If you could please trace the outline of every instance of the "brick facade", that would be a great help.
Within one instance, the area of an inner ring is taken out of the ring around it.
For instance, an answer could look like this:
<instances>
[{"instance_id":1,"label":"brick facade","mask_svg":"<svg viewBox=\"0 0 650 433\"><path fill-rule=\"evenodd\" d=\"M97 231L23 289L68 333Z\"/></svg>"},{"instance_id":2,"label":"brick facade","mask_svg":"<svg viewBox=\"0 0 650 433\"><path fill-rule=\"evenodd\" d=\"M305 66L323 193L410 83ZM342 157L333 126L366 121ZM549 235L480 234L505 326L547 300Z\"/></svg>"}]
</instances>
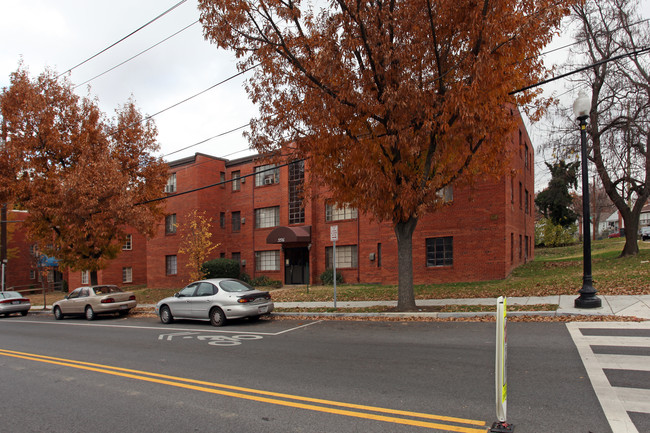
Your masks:
<instances>
[{"instance_id":1,"label":"brick facade","mask_svg":"<svg viewBox=\"0 0 650 433\"><path fill-rule=\"evenodd\" d=\"M374 222L368 215L342 215L344 219L326 221L328 196L325 190L311 191L304 207L304 221L290 225L289 165L279 167L279 178L269 171L260 176L260 185L256 186L255 169L267 163L255 156L230 161L203 154L196 155L169 163L169 173L176 182L168 187L165 207L168 217L157 224L155 237L147 240L133 232L133 249L121 253L109 266L98 274L99 282L122 285L123 268L132 267L132 285L144 284L152 288L167 287L180 288L188 282L185 256L178 253L184 223L192 210L204 211L211 220L212 241L218 245L211 256L240 259L244 272L253 277L265 276L289 284L320 284L320 276L326 269L326 259L330 246L330 226L338 225L337 254L351 265L338 267L346 282L396 284L398 279L396 236L390 224ZM515 268L534 257L534 151L522 123L506 144L514 150L509 175L497 180L483 179L470 188L454 188L452 202L443 209L420 217L413 238L413 274L415 284L503 279ZM81 272L69 272L68 282L71 289L81 284ZM270 227L256 229L256 212L260 222ZM304 174L309 177L309 164L306 160ZM266 239L279 233L270 244ZM291 242L291 237L297 237L297 242Z\"/></svg>"}]
</instances>

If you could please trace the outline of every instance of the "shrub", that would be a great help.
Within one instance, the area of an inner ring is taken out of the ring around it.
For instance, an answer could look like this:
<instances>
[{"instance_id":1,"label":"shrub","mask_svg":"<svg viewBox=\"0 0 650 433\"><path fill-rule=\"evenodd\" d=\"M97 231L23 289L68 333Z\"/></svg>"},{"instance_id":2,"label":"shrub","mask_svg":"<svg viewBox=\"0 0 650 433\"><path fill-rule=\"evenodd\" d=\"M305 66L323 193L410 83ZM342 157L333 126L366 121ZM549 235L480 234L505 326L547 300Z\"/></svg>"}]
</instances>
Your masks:
<instances>
[{"instance_id":1,"label":"shrub","mask_svg":"<svg viewBox=\"0 0 650 433\"><path fill-rule=\"evenodd\" d=\"M577 225L572 225L565 228L560 225L553 224L551 220L547 218L544 218L536 223L535 230L535 246L556 247L570 245L576 243L577 237Z\"/></svg>"},{"instance_id":2,"label":"shrub","mask_svg":"<svg viewBox=\"0 0 650 433\"><path fill-rule=\"evenodd\" d=\"M205 278L240 278L240 266L238 261L224 258L218 258L203 263L201 269L205 274Z\"/></svg>"},{"instance_id":3,"label":"shrub","mask_svg":"<svg viewBox=\"0 0 650 433\"><path fill-rule=\"evenodd\" d=\"M320 279L322 284L325 285L333 285L334 281L333 272L333 268L329 268L320 275ZM337 271L336 276L336 280L337 284L342 283L344 282L342 274Z\"/></svg>"},{"instance_id":4,"label":"shrub","mask_svg":"<svg viewBox=\"0 0 650 433\"><path fill-rule=\"evenodd\" d=\"M262 286L262 287L281 288L282 286L282 282L280 281L274 280L266 276L260 276L250 280L250 284L255 287L259 287Z\"/></svg>"}]
</instances>

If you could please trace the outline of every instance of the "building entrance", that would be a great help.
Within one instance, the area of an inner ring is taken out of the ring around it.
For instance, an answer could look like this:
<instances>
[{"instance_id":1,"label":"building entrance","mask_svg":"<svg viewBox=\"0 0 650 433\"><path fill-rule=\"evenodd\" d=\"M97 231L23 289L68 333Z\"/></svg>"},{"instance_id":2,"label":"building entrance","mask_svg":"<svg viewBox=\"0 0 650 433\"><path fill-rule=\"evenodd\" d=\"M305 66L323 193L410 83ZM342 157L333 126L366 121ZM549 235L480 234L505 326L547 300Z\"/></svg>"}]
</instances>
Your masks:
<instances>
[{"instance_id":1,"label":"building entrance","mask_svg":"<svg viewBox=\"0 0 650 433\"><path fill-rule=\"evenodd\" d=\"M284 251L285 265L285 284L309 284L309 249L305 247L289 248L285 247Z\"/></svg>"}]
</instances>

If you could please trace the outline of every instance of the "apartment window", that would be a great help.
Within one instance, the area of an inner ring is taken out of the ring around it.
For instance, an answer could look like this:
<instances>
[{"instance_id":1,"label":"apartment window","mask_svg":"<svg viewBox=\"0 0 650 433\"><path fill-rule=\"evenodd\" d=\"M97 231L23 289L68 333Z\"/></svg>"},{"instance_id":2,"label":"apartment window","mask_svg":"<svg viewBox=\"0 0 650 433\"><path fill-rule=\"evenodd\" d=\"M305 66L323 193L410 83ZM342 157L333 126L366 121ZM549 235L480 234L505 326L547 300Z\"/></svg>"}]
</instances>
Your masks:
<instances>
[{"instance_id":1,"label":"apartment window","mask_svg":"<svg viewBox=\"0 0 650 433\"><path fill-rule=\"evenodd\" d=\"M89 283L89 276L90 272L87 270L83 270L85 271L81 271L81 284L84 285L88 285Z\"/></svg>"},{"instance_id":2,"label":"apartment window","mask_svg":"<svg viewBox=\"0 0 650 433\"><path fill-rule=\"evenodd\" d=\"M288 181L289 195L289 224L299 224L305 222L305 211L303 205L304 178L304 160L292 162L289 166L289 177Z\"/></svg>"},{"instance_id":3,"label":"apartment window","mask_svg":"<svg viewBox=\"0 0 650 433\"><path fill-rule=\"evenodd\" d=\"M358 268L358 262L357 245L350 245L348 246L336 246L336 265L337 269L350 268ZM328 269L333 267L333 247L326 247L325 251L326 259L326 268Z\"/></svg>"},{"instance_id":4,"label":"apartment window","mask_svg":"<svg viewBox=\"0 0 650 433\"><path fill-rule=\"evenodd\" d=\"M257 187L266 185L279 184L280 170L273 164L269 165L258 166L254 168L255 176L255 186Z\"/></svg>"},{"instance_id":5,"label":"apartment window","mask_svg":"<svg viewBox=\"0 0 650 433\"><path fill-rule=\"evenodd\" d=\"M241 188L241 175L240 171L233 171L231 175L232 183L232 191L239 191Z\"/></svg>"},{"instance_id":6,"label":"apartment window","mask_svg":"<svg viewBox=\"0 0 650 433\"><path fill-rule=\"evenodd\" d=\"M280 271L280 250L275 250L273 251L258 251L255 253L256 263L256 271Z\"/></svg>"},{"instance_id":7,"label":"apartment window","mask_svg":"<svg viewBox=\"0 0 650 433\"><path fill-rule=\"evenodd\" d=\"M449 185L436 192L436 196L441 199L444 203L448 203L453 201L453 187Z\"/></svg>"},{"instance_id":8,"label":"apartment window","mask_svg":"<svg viewBox=\"0 0 650 433\"><path fill-rule=\"evenodd\" d=\"M122 282L125 283L131 283L132 281L132 268L130 267L123 267L122 270Z\"/></svg>"},{"instance_id":9,"label":"apartment window","mask_svg":"<svg viewBox=\"0 0 650 433\"><path fill-rule=\"evenodd\" d=\"M514 204L515 200L515 189L514 176L511 176L511 203Z\"/></svg>"},{"instance_id":10,"label":"apartment window","mask_svg":"<svg viewBox=\"0 0 650 433\"><path fill-rule=\"evenodd\" d=\"M519 261L523 260L522 259L523 247L522 235L519 235Z\"/></svg>"},{"instance_id":11,"label":"apartment window","mask_svg":"<svg viewBox=\"0 0 650 433\"><path fill-rule=\"evenodd\" d=\"M231 259L237 262L241 265L241 253L239 252L233 252L231 255Z\"/></svg>"},{"instance_id":12,"label":"apartment window","mask_svg":"<svg viewBox=\"0 0 650 433\"><path fill-rule=\"evenodd\" d=\"M220 228L225 229L226 223L226 216L225 212L220 212L219 218L220 224Z\"/></svg>"},{"instance_id":13,"label":"apartment window","mask_svg":"<svg viewBox=\"0 0 650 433\"><path fill-rule=\"evenodd\" d=\"M29 278L32 280L36 279L36 271L32 269L33 270L30 270L29 274Z\"/></svg>"},{"instance_id":14,"label":"apartment window","mask_svg":"<svg viewBox=\"0 0 650 433\"><path fill-rule=\"evenodd\" d=\"M426 263L427 267L436 267L449 266L453 265L453 237L439 237L437 238L430 238L426 239Z\"/></svg>"},{"instance_id":15,"label":"apartment window","mask_svg":"<svg viewBox=\"0 0 650 433\"><path fill-rule=\"evenodd\" d=\"M168 193L172 193L176 192L177 187L176 182L176 174L174 173L169 176L165 188L165 192Z\"/></svg>"},{"instance_id":16,"label":"apartment window","mask_svg":"<svg viewBox=\"0 0 650 433\"><path fill-rule=\"evenodd\" d=\"M357 209L344 204L342 207L338 207L338 205L334 203L326 203L326 221L335 221L351 219L356 219L358 215Z\"/></svg>"},{"instance_id":17,"label":"apartment window","mask_svg":"<svg viewBox=\"0 0 650 433\"><path fill-rule=\"evenodd\" d=\"M523 183L519 182L519 206L521 210L523 206L523 199L522 197L523 193L523 189L522 184Z\"/></svg>"},{"instance_id":18,"label":"apartment window","mask_svg":"<svg viewBox=\"0 0 650 433\"><path fill-rule=\"evenodd\" d=\"M279 225L279 206L274 207L255 209L255 228L264 228L275 227Z\"/></svg>"},{"instance_id":19,"label":"apartment window","mask_svg":"<svg viewBox=\"0 0 650 433\"><path fill-rule=\"evenodd\" d=\"M382 257L382 245L383 244L379 243L377 245L377 267L381 267Z\"/></svg>"},{"instance_id":20,"label":"apartment window","mask_svg":"<svg viewBox=\"0 0 650 433\"><path fill-rule=\"evenodd\" d=\"M176 215L177 214L171 214L166 216L165 223L165 233L168 234L172 234L176 233L177 224Z\"/></svg>"},{"instance_id":21,"label":"apartment window","mask_svg":"<svg viewBox=\"0 0 650 433\"><path fill-rule=\"evenodd\" d=\"M220 172L220 178L221 188L225 188L226 180L226 173L224 172Z\"/></svg>"},{"instance_id":22,"label":"apartment window","mask_svg":"<svg viewBox=\"0 0 650 433\"><path fill-rule=\"evenodd\" d=\"M127 234L125 240L125 242L122 248L122 250L132 250L132 245L133 243L132 236L131 234Z\"/></svg>"},{"instance_id":23,"label":"apartment window","mask_svg":"<svg viewBox=\"0 0 650 433\"><path fill-rule=\"evenodd\" d=\"M241 212L239 211L235 211L237 212L232 212L231 219L232 232L240 232L241 228Z\"/></svg>"},{"instance_id":24,"label":"apartment window","mask_svg":"<svg viewBox=\"0 0 650 433\"><path fill-rule=\"evenodd\" d=\"M525 144L525 156L524 161L526 169L529 165L529 149L528 144Z\"/></svg>"},{"instance_id":25,"label":"apartment window","mask_svg":"<svg viewBox=\"0 0 650 433\"><path fill-rule=\"evenodd\" d=\"M31 244L29 248L30 250L30 255L33 257L37 257L38 253L38 251L37 244Z\"/></svg>"},{"instance_id":26,"label":"apartment window","mask_svg":"<svg viewBox=\"0 0 650 433\"><path fill-rule=\"evenodd\" d=\"M176 275L177 273L177 256L175 255L168 255L165 257L166 263L166 275Z\"/></svg>"},{"instance_id":27,"label":"apartment window","mask_svg":"<svg viewBox=\"0 0 650 433\"><path fill-rule=\"evenodd\" d=\"M528 214L529 214L529 194L528 190L525 190L525 213Z\"/></svg>"}]
</instances>

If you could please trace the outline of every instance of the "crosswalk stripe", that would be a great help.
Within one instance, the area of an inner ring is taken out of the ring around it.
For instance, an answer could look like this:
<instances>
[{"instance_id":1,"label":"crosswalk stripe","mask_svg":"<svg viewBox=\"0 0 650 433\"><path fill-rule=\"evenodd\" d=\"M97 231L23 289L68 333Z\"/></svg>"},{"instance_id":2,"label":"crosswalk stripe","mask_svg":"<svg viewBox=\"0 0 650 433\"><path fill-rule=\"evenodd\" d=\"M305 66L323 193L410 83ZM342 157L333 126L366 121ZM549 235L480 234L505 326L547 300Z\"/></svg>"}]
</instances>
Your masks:
<instances>
[{"instance_id":1,"label":"crosswalk stripe","mask_svg":"<svg viewBox=\"0 0 650 433\"><path fill-rule=\"evenodd\" d=\"M650 389L633 388L623 387L615 387L613 388L627 410L627 411L645 413L650 414Z\"/></svg>"},{"instance_id":2,"label":"crosswalk stripe","mask_svg":"<svg viewBox=\"0 0 650 433\"><path fill-rule=\"evenodd\" d=\"M601 346L624 346L628 347L632 346L637 347L650 347L650 337L642 337L620 336L581 336L590 346L598 345Z\"/></svg>"},{"instance_id":3,"label":"crosswalk stripe","mask_svg":"<svg viewBox=\"0 0 650 433\"><path fill-rule=\"evenodd\" d=\"M650 356L628 355L602 354L596 354L595 356L602 369L618 369L625 370L646 371L650 371Z\"/></svg>"}]
</instances>

